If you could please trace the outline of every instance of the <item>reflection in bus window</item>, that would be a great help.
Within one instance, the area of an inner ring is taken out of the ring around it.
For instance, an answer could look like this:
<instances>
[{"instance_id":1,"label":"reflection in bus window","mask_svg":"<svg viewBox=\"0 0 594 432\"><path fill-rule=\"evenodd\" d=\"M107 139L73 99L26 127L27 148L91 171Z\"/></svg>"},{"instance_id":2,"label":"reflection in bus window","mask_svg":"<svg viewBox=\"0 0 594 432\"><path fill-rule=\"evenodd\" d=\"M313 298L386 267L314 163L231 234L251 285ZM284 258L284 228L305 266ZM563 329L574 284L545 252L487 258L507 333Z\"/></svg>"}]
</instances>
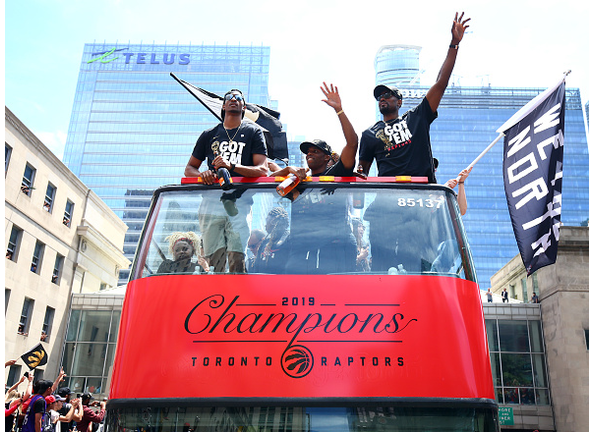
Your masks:
<instances>
[{"instance_id":1,"label":"reflection in bus window","mask_svg":"<svg viewBox=\"0 0 594 432\"><path fill-rule=\"evenodd\" d=\"M196 190L180 189L161 192L152 212L145 232L144 249L137 260L134 278L166 273L196 273L325 274L436 274L473 280L474 276L465 244L464 233L455 210L454 195L439 187L385 187L377 186L343 187L339 184L300 184L299 194L294 200L278 197L273 183L254 188L238 185L231 193L212 188L201 188ZM175 260L170 243L171 236L189 232L196 234L204 250L196 249L191 262L194 269L172 264ZM246 268L250 235L249 264Z\"/></svg>"}]
</instances>

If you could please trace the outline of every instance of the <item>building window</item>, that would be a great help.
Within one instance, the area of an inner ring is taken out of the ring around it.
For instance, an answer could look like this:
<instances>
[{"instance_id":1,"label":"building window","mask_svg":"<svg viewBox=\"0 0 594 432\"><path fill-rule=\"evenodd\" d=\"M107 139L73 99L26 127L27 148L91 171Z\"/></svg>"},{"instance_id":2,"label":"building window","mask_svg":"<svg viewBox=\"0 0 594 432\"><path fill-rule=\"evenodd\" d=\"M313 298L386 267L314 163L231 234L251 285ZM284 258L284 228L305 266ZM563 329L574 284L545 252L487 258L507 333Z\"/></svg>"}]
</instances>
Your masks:
<instances>
[{"instance_id":1,"label":"building window","mask_svg":"<svg viewBox=\"0 0 594 432\"><path fill-rule=\"evenodd\" d=\"M19 228L13 225L10 236L7 248L6 258L16 262L17 260L19 248L21 242L22 236L23 231Z\"/></svg>"},{"instance_id":2,"label":"building window","mask_svg":"<svg viewBox=\"0 0 594 432\"><path fill-rule=\"evenodd\" d=\"M73 213L74 203L69 200L67 200L67 201L64 214L63 223L65 226L70 227L71 225L72 215Z\"/></svg>"},{"instance_id":3,"label":"building window","mask_svg":"<svg viewBox=\"0 0 594 432\"><path fill-rule=\"evenodd\" d=\"M540 296L540 292L539 290L537 278L537 274L535 272L532 276L532 284L533 292L534 292L538 295L536 296Z\"/></svg>"},{"instance_id":4,"label":"building window","mask_svg":"<svg viewBox=\"0 0 594 432\"><path fill-rule=\"evenodd\" d=\"M18 330L18 334L25 335L23 336L28 336L31 318L33 312L34 304L34 300L29 298L25 298L20 319Z\"/></svg>"},{"instance_id":5,"label":"building window","mask_svg":"<svg viewBox=\"0 0 594 432\"><path fill-rule=\"evenodd\" d=\"M528 295L527 283L527 279L526 278L522 278L521 280L522 290L523 299L524 303L526 303L530 302L530 298Z\"/></svg>"},{"instance_id":6,"label":"building window","mask_svg":"<svg viewBox=\"0 0 594 432\"><path fill-rule=\"evenodd\" d=\"M589 352L589 329L584 329L584 335L586 347Z\"/></svg>"},{"instance_id":7,"label":"building window","mask_svg":"<svg viewBox=\"0 0 594 432\"><path fill-rule=\"evenodd\" d=\"M108 289L107 288L107 284L105 283L100 283L100 291Z\"/></svg>"},{"instance_id":8,"label":"building window","mask_svg":"<svg viewBox=\"0 0 594 432\"><path fill-rule=\"evenodd\" d=\"M55 309L48 306L45 313L42 329L40 340L45 342L49 342L49 338L51 334L52 325L55 313Z\"/></svg>"},{"instance_id":9,"label":"building window","mask_svg":"<svg viewBox=\"0 0 594 432\"><path fill-rule=\"evenodd\" d=\"M36 242L34 251L32 259L30 271L36 273L36 274L40 274L40 270L42 262L43 254L45 246L43 243L38 240Z\"/></svg>"},{"instance_id":10,"label":"building window","mask_svg":"<svg viewBox=\"0 0 594 432\"><path fill-rule=\"evenodd\" d=\"M72 309L67 328L66 342L61 364L68 375L63 385L71 388L78 392L89 392L96 395L106 395L108 390L106 386L109 372L113 365L118 330L121 312L117 310L106 311Z\"/></svg>"},{"instance_id":11,"label":"building window","mask_svg":"<svg viewBox=\"0 0 594 432\"><path fill-rule=\"evenodd\" d=\"M12 147L5 143L5 175L6 175L9 165L10 159L12 152Z\"/></svg>"},{"instance_id":12,"label":"building window","mask_svg":"<svg viewBox=\"0 0 594 432\"><path fill-rule=\"evenodd\" d=\"M31 196L31 192L33 188L34 179L36 171L31 165L27 164L25 170L22 181L21 190L24 193L28 196Z\"/></svg>"},{"instance_id":13,"label":"building window","mask_svg":"<svg viewBox=\"0 0 594 432\"><path fill-rule=\"evenodd\" d=\"M545 359L541 322L536 320L485 320L491 356L491 363L496 396L498 404L509 405L550 405L549 385Z\"/></svg>"},{"instance_id":14,"label":"building window","mask_svg":"<svg viewBox=\"0 0 594 432\"><path fill-rule=\"evenodd\" d=\"M43 208L47 211L51 213L55 196L56 191L56 187L50 183L49 182L46 190L46 194L44 199Z\"/></svg>"},{"instance_id":15,"label":"building window","mask_svg":"<svg viewBox=\"0 0 594 432\"><path fill-rule=\"evenodd\" d=\"M10 297L11 291L10 289L5 288L5 316L7 311L7 310Z\"/></svg>"},{"instance_id":16,"label":"building window","mask_svg":"<svg viewBox=\"0 0 594 432\"><path fill-rule=\"evenodd\" d=\"M51 282L59 286L64 260L64 256L57 254L56 256Z\"/></svg>"},{"instance_id":17,"label":"building window","mask_svg":"<svg viewBox=\"0 0 594 432\"><path fill-rule=\"evenodd\" d=\"M21 376L21 370L22 366L20 365L15 364L10 366L8 377L6 384L8 387L12 387L13 385L17 383Z\"/></svg>"}]
</instances>

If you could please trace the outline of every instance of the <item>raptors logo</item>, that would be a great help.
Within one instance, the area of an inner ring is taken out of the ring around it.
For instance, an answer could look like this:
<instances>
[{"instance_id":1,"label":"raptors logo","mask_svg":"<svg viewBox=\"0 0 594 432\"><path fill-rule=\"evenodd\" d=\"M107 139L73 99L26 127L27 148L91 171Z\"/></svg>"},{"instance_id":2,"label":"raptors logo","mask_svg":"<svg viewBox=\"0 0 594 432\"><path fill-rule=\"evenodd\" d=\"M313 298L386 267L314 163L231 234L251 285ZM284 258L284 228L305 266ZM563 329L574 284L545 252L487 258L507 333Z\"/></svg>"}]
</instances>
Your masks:
<instances>
[{"instance_id":1,"label":"raptors logo","mask_svg":"<svg viewBox=\"0 0 594 432\"><path fill-rule=\"evenodd\" d=\"M314 361L313 355L309 349L301 345L295 345L288 348L283 354L281 360L281 364L284 372L289 376L293 378L302 378L309 374L313 368Z\"/></svg>"}]
</instances>

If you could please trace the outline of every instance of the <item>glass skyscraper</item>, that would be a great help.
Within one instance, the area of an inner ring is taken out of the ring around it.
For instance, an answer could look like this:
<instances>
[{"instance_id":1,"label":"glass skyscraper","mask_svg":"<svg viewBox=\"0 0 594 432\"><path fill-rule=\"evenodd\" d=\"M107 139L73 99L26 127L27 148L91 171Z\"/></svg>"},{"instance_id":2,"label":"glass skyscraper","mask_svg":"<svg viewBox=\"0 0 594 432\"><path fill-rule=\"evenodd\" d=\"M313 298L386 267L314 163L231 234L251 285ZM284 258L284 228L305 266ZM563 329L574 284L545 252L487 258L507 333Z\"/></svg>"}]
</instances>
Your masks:
<instances>
[{"instance_id":1,"label":"glass skyscraper","mask_svg":"<svg viewBox=\"0 0 594 432\"><path fill-rule=\"evenodd\" d=\"M179 183L197 138L202 131L217 124L217 119L168 74L172 72L182 79L221 96L231 88L239 88L249 102L275 108L268 94L270 48L263 46L162 45L148 44L94 43L84 46L64 157L65 164L89 187L102 198L129 227L124 246L125 255L132 260L153 191L162 184ZM121 271L120 282L125 283L129 272Z\"/></svg>"},{"instance_id":2,"label":"glass skyscraper","mask_svg":"<svg viewBox=\"0 0 594 432\"><path fill-rule=\"evenodd\" d=\"M523 106L546 88L526 88L464 87L449 85L438 109L438 117L431 126L431 139L433 154L440 162L436 173L437 181L442 184L458 175L461 170L465 168L498 136L496 130ZM468 204L468 210L463 220L472 250L480 287L486 290L490 285L490 277L519 252L515 239L508 211L503 184L503 138L475 166L465 185ZM585 121L579 89L567 88L566 95L562 205L561 220L563 224L576 226L587 224L589 216L589 175L588 152ZM402 90L404 98L401 113L419 104L430 87L404 83L396 70L381 70L380 66L397 64L396 60L390 62L384 57L406 55L407 76L415 76L410 63L410 49L379 50L376 62L376 84L396 85Z\"/></svg>"}]
</instances>

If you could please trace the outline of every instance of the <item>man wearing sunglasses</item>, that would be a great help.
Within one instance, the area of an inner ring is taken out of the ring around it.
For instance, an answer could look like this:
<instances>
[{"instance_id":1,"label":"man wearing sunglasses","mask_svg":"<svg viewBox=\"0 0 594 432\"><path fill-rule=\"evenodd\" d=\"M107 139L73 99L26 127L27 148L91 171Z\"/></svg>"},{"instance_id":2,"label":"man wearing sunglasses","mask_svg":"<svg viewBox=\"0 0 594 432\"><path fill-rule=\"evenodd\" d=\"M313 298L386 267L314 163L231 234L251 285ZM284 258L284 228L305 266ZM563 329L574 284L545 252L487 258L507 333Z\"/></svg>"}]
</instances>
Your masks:
<instances>
[{"instance_id":1,"label":"man wearing sunglasses","mask_svg":"<svg viewBox=\"0 0 594 432\"><path fill-rule=\"evenodd\" d=\"M372 162L376 160L379 176L416 176L427 177L430 183L436 183L434 160L431 149L429 129L431 124L437 117L437 110L453 70L459 45L467 28L469 19L464 19L464 12L460 16L456 13L451 29L451 39L446 58L438 75L437 81L429 90L419 105L400 116L399 111L402 105L402 94L397 88L381 85L375 86L374 93L383 119L363 132L360 145L359 160L365 174L369 173ZM401 265L403 269L409 272L421 271L421 258L428 243L425 239L410 237L410 231L404 228L410 221L418 221L421 216L416 214L413 208L396 221L391 213L391 199L382 197L373 201L364 214L364 219L369 222L369 236L372 256L371 269L375 272L386 272ZM388 237L391 242L385 242Z\"/></svg>"},{"instance_id":2,"label":"man wearing sunglasses","mask_svg":"<svg viewBox=\"0 0 594 432\"><path fill-rule=\"evenodd\" d=\"M430 183L436 183L429 133L430 124L437 118L437 110L446 88L454 66L459 45L467 28L469 19L463 20L464 12L459 17L457 12L451 30L451 40L446 58L438 75L437 81L428 91L421 104L399 117L399 110L402 105L402 94L397 88L379 85L374 88L374 96L378 102L380 112L383 119L363 132L361 142L359 157L363 170L367 175L374 159L377 163L379 176L395 176L404 175L428 177Z\"/></svg>"},{"instance_id":3,"label":"man wearing sunglasses","mask_svg":"<svg viewBox=\"0 0 594 432\"><path fill-rule=\"evenodd\" d=\"M232 176L243 177L254 177L267 176L268 170L265 138L261 128L253 122L242 121L247 106L241 90L233 89L225 93L221 113L223 122L201 134L197 141L184 173L186 177L200 177L206 185L211 185L217 182L217 169L226 168ZM239 197L235 192L224 193L220 200L212 196L202 201L199 211L199 220L204 248L204 255L216 272L223 272L228 262L229 273L245 273L245 255L249 234L247 218L251 210L251 200ZM201 163L207 159L208 165L204 171L199 170ZM229 213L229 207L235 211Z\"/></svg>"}]
</instances>

